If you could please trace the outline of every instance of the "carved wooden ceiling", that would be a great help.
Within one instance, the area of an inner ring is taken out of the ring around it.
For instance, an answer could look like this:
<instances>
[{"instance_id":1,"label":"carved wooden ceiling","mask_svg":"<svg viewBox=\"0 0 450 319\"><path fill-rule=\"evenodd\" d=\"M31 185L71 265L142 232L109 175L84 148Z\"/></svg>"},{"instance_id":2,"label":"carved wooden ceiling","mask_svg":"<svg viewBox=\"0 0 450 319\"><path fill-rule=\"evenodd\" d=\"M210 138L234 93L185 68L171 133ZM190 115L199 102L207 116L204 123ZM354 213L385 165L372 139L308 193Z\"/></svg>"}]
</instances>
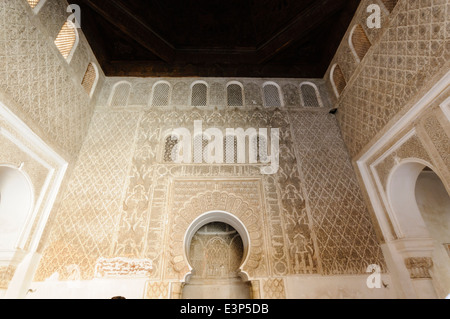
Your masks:
<instances>
[{"instance_id":1,"label":"carved wooden ceiling","mask_svg":"<svg viewBox=\"0 0 450 319\"><path fill-rule=\"evenodd\" d=\"M81 8L81 27L106 75L111 76L152 76L253 77L300 77L319 78L323 76L340 43L361 0L158 0L70 0L69 3L78 4Z\"/></svg>"}]
</instances>

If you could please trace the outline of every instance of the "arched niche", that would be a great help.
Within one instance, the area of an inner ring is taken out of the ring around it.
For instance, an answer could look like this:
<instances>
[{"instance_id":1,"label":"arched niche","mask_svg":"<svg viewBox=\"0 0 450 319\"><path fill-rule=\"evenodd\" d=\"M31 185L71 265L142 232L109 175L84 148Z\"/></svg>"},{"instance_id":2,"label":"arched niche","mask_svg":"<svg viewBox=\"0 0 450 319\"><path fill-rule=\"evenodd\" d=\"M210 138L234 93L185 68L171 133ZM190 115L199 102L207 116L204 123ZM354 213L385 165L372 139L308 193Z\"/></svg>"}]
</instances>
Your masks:
<instances>
[{"instance_id":1,"label":"arched niche","mask_svg":"<svg viewBox=\"0 0 450 319\"><path fill-rule=\"evenodd\" d=\"M12 250L16 249L17 243L25 227L27 219L33 209L34 201L33 187L28 176L18 168L6 165L0 165L0 250Z\"/></svg>"},{"instance_id":2,"label":"arched niche","mask_svg":"<svg viewBox=\"0 0 450 319\"><path fill-rule=\"evenodd\" d=\"M191 246L192 239L199 229L206 225L216 222L220 222L229 225L235 229L241 237L243 245L243 262L239 268L242 270L242 265L245 264L245 261L248 257L248 253L250 241L249 235L246 229L244 224L235 216L229 213L221 211L213 211L201 215L192 222L187 230L185 235L184 246L184 251L186 260L189 265L189 269L192 270L193 268L189 261L189 250Z\"/></svg>"},{"instance_id":3,"label":"arched niche","mask_svg":"<svg viewBox=\"0 0 450 319\"><path fill-rule=\"evenodd\" d=\"M151 105L154 106L168 106L170 103L170 96L171 86L169 82L165 81L159 81L153 85L152 92Z\"/></svg>"},{"instance_id":4,"label":"arched niche","mask_svg":"<svg viewBox=\"0 0 450 319\"><path fill-rule=\"evenodd\" d=\"M66 21L61 28L54 42L61 55L66 59L67 63L70 63L79 43L79 34L78 29L72 21Z\"/></svg>"},{"instance_id":5,"label":"arched niche","mask_svg":"<svg viewBox=\"0 0 450 319\"><path fill-rule=\"evenodd\" d=\"M361 62L367 53L371 46L371 43L367 36L367 35L363 28L360 24L355 24L350 33L349 41L349 45L350 49L354 56L357 63Z\"/></svg>"},{"instance_id":6,"label":"arched niche","mask_svg":"<svg viewBox=\"0 0 450 319\"><path fill-rule=\"evenodd\" d=\"M402 161L393 168L388 178L387 185L387 194L389 203L391 207L391 220L395 231L398 238L431 238L431 235L424 220L416 200L416 184L419 176L427 166L436 172L431 164L423 160L415 158L410 158Z\"/></svg>"},{"instance_id":7,"label":"arched niche","mask_svg":"<svg viewBox=\"0 0 450 319\"><path fill-rule=\"evenodd\" d=\"M109 98L108 105L114 107L124 107L128 106L128 102L130 97L132 86L130 82L126 81L120 81L116 83L115 83L113 87Z\"/></svg>"},{"instance_id":8,"label":"arched niche","mask_svg":"<svg viewBox=\"0 0 450 319\"><path fill-rule=\"evenodd\" d=\"M339 98L342 93L344 90L347 84L343 73L342 70L338 64L334 64L331 69L330 76L331 85L332 85L334 91L337 98Z\"/></svg>"},{"instance_id":9,"label":"arched niche","mask_svg":"<svg viewBox=\"0 0 450 319\"><path fill-rule=\"evenodd\" d=\"M423 219L433 241L434 247L432 255L432 265L431 272L433 279L433 284L438 296L442 298L448 295L450 287L450 194L444 185L441 178L431 168L427 167L421 171L417 179L415 187L415 193L416 201Z\"/></svg>"},{"instance_id":10,"label":"arched niche","mask_svg":"<svg viewBox=\"0 0 450 319\"><path fill-rule=\"evenodd\" d=\"M226 192L212 191L211 192L201 193L186 203L181 211L175 215L171 230L169 247L173 269L178 273L181 280L186 281L192 270L192 266L188 261L188 251L193 236L200 228L208 223L215 222L222 222L231 226L238 232L242 239L244 250L244 255L243 262L240 268L240 276L245 281L249 281L253 276L254 270L257 269L262 258L263 244L260 221L250 205L238 196Z\"/></svg>"},{"instance_id":11,"label":"arched niche","mask_svg":"<svg viewBox=\"0 0 450 319\"><path fill-rule=\"evenodd\" d=\"M227 84L227 93L226 91L227 99L227 106L244 106L243 87L242 83L236 81L232 81Z\"/></svg>"},{"instance_id":12,"label":"arched niche","mask_svg":"<svg viewBox=\"0 0 450 319\"><path fill-rule=\"evenodd\" d=\"M81 84L89 96L92 97L95 91L98 82L99 76L98 68L96 64L92 62L90 62L87 68Z\"/></svg>"},{"instance_id":13,"label":"arched niche","mask_svg":"<svg viewBox=\"0 0 450 319\"><path fill-rule=\"evenodd\" d=\"M188 231L186 241L186 255L189 265L192 269L191 273L187 278L182 290L182 299L252 299L252 294L251 283L246 280L246 276L242 275L240 267L241 267L248 251L248 243L249 239L244 227L237 219L235 222L233 216L222 212L211 212L201 216L193 223ZM230 223L235 225L241 227L241 231L237 231Z\"/></svg>"}]
</instances>

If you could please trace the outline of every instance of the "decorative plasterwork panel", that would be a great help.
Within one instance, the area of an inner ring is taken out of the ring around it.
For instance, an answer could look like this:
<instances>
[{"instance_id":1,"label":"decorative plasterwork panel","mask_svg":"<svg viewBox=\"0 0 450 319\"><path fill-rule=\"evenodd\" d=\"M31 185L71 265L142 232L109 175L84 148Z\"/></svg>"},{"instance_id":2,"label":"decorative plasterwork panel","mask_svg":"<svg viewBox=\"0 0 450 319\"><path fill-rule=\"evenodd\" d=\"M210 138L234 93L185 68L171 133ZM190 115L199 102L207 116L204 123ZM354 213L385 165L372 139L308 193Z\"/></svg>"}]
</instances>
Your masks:
<instances>
[{"instance_id":1,"label":"decorative plasterwork panel","mask_svg":"<svg viewBox=\"0 0 450 319\"><path fill-rule=\"evenodd\" d=\"M413 134L408 135L406 140L400 145L398 145L393 149L389 150L389 154L385 154L379 161L374 162L374 169L379 178L382 185L383 185L384 191L386 191L388 177L393 168L403 159L411 158L415 158L423 160L429 163L431 162L431 159L423 145L420 139L414 130Z\"/></svg>"},{"instance_id":2,"label":"decorative plasterwork panel","mask_svg":"<svg viewBox=\"0 0 450 319\"><path fill-rule=\"evenodd\" d=\"M75 157L79 152L88 129L89 123L93 110L93 106L90 102L88 94L82 89L81 80L89 62L89 48L84 39L75 52L75 61L71 65L73 69L70 69L48 36L47 30L41 29L39 24L25 1L0 1L0 91L15 102L15 106L9 105L12 111L21 115L22 120L33 129L35 125L46 134L46 138L50 139L49 144L54 143L68 154ZM52 35L56 23L60 29L66 16L65 8L60 1L48 1L42 10L43 18L53 16L45 21L50 23L48 30ZM79 78L79 85L74 84L73 77Z\"/></svg>"},{"instance_id":3,"label":"decorative plasterwork panel","mask_svg":"<svg viewBox=\"0 0 450 319\"><path fill-rule=\"evenodd\" d=\"M146 79L134 78L107 78L98 102L100 108L109 108L108 103L111 99L115 84L125 81L131 84L131 95L129 100L125 103L114 105L114 107L127 108L145 107L150 109L169 110L177 109L182 110L195 109L190 103L191 97L191 86L199 79L185 78L162 78L154 79L150 78ZM228 108L247 109L256 107L263 108L263 87L266 81L262 79L234 78L206 78L201 81L208 86L207 95L207 105L196 106L199 109L207 109L211 110ZM324 86L324 81L320 79L278 79L274 82L281 90L274 90L275 99L280 100L285 100L286 107L302 107L302 92L300 88L301 84L307 82L312 84L318 88L317 92L319 101L326 100L326 92ZM170 103L162 105L154 104L150 100L154 94L151 93L153 85L159 82L164 82L170 86L169 95L169 99ZM228 106L227 92L227 88L230 83L242 87L242 100L239 96L240 105L234 105ZM323 106L321 102L319 107Z\"/></svg>"},{"instance_id":4,"label":"decorative plasterwork panel","mask_svg":"<svg viewBox=\"0 0 450 319\"><path fill-rule=\"evenodd\" d=\"M365 272L368 265L375 264L385 267L383 256L377 240L374 228L355 175L336 122L335 117L325 112L291 112L289 116L293 130L294 139L297 143L296 147L307 199L318 247L318 251L323 273L328 275L335 274L361 274Z\"/></svg>"},{"instance_id":5,"label":"decorative plasterwork panel","mask_svg":"<svg viewBox=\"0 0 450 319\"><path fill-rule=\"evenodd\" d=\"M168 282L157 282L149 281L146 283L145 294L145 299L167 299L171 296L169 296L170 283Z\"/></svg>"},{"instance_id":6,"label":"decorative plasterwork panel","mask_svg":"<svg viewBox=\"0 0 450 319\"><path fill-rule=\"evenodd\" d=\"M184 246L184 237L190 224L198 217L206 212L217 211L224 211L230 213L238 218L245 226L249 234L250 240L250 244L247 262L242 266L242 270L252 277L259 273L260 277L266 275L267 271L264 266L258 271L265 249L263 230L264 232L262 209L255 210L262 205L254 206L235 194L217 190L201 193L191 198L189 202L185 202L180 210L174 209L170 215L172 220L169 240L170 258L171 266L175 272L179 273L183 276L189 272L189 269L183 252ZM183 183L179 189L175 185L172 193L176 194L181 191L193 193L191 188L189 188L190 183ZM172 203L173 207L177 207L181 204L175 200ZM236 188L239 187L240 182L236 181Z\"/></svg>"},{"instance_id":7,"label":"decorative plasterwork panel","mask_svg":"<svg viewBox=\"0 0 450 319\"><path fill-rule=\"evenodd\" d=\"M284 280L283 278L269 278L271 279L266 279L262 281L263 291L263 298L266 299L286 299L285 287Z\"/></svg>"},{"instance_id":8,"label":"decorative plasterwork panel","mask_svg":"<svg viewBox=\"0 0 450 319\"><path fill-rule=\"evenodd\" d=\"M421 1L399 0L395 10L386 18L382 18L382 29L365 29L370 41L374 44L360 64L351 63L352 55L348 47L348 37L354 24L359 23L365 28L367 15L365 8L374 1L363 1L331 65L338 62L345 73L348 84L346 89L338 101L339 112L338 117L344 140L352 157L357 156L368 144L376 142L374 139L380 132L398 114L406 112L405 108L410 108L414 102L419 100L438 78L448 71L449 67L450 48L448 44L449 33L448 26L450 16L448 4L444 1ZM377 34L373 39L371 33L375 31Z\"/></svg>"},{"instance_id":9,"label":"decorative plasterwork panel","mask_svg":"<svg viewBox=\"0 0 450 319\"><path fill-rule=\"evenodd\" d=\"M426 114L424 113L417 117L414 122L409 123L410 132L399 134L394 138L381 150L374 155L370 161L371 168L375 178L379 180L384 192L386 191L388 178L393 168L401 161L407 159L419 160L430 165L445 180L450 171L450 158L449 154L450 146L449 142L450 138L450 134L446 132L445 127L449 127L449 123L446 117L439 119L442 115L439 107L435 104L428 106Z\"/></svg>"},{"instance_id":10,"label":"decorative plasterwork panel","mask_svg":"<svg viewBox=\"0 0 450 319\"><path fill-rule=\"evenodd\" d=\"M117 257L115 258L99 258L96 264L94 277L99 278L117 277L132 276L140 276L144 277L148 276L151 272L153 267L151 260L141 259L133 259Z\"/></svg>"},{"instance_id":11,"label":"decorative plasterwork panel","mask_svg":"<svg viewBox=\"0 0 450 319\"><path fill-rule=\"evenodd\" d=\"M138 113L103 112L94 114L89 133L67 186L62 202L49 229L46 241L42 243L42 260L36 274L36 280L43 280L58 272L61 279L65 279L63 275L66 267L70 265L78 265L81 271L82 279L93 277L97 259L101 257L108 258L117 256L111 255L112 243L115 235L117 224L121 216L121 200L128 167L125 163L129 163L133 152L133 142L139 117ZM116 257L129 257L124 254Z\"/></svg>"},{"instance_id":12,"label":"decorative plasterwork panel","mask_svg":"<svg viewBox=\"0 0 450 319\"><path fill-rule=\"evenodd\" d=\"M449 121L445 117L441 122L438 118L441 114L438 109L434 114L424 119L423 124L425 130L432 142L439 155L439 156L446 168L450 171L450 125ZM447 128L447 133L445 130L445 125Z\"/></svg>"},{"instance_id":13,"label":"decorative plasterwork panel","mask_svg":"<svg viewBox=\"0 0 450 319\"><path fill-rule=\"evenodd\" d=\"M0 267L0 289L7 289L9 285L9 284L13 277L16 270L16 267L12 266L8 266L4 267Z\"/></svg>"},{"instance_id":14,"label":"decorative plasterwork panel","mask_svg":"<svg viewBox=\"0 0 450 319\"><path fill-rule=\"evenodd\" d=\"M165 222L168 214L167 207L172 201L169 197L170 181L180 178L204 179L213 177L232 180L257 177L262 178L269 226L270 249L268 259L274 274L281 275L289 273L317 273L317 264L310 232L310 224L307 216L301 213L304 206L300 193L300 179L295 165L296 161L292 147L289 130L285 130L281 139L282 155L279 172L275 175L262 176L259 167L254 165L177 165L160 163L158 155L164 145L164 133L180 126L192 129L193 120L201 120L210 127L226 128L230 122L236 127L248 128L251 124L255 128L268 127L286 127L284 115L280 112L213 112L196 110L189 112L165 112L153 111L144 113L141 122L125 200L123 219L120 224L115 246L115 255L143 257L152 259L155 268L154 277L161 276L164 246ZM300 252L296 246L299 242L308 248ZM234 182L230 181L228 187L223 189L229 191ZM192 197L186 196L185 203ZM198 192L205 192L202 187Z\"/></svg>"},{"instance_id":15,"label":"decorative plasterwork panel","mask_svg":"<svg viewBox=\"0 0 450 319\"><path fill-rule=\"evenodd\" d=\"M450 187L450 176L447 153L449 136L449 124L448 119L442 111L445 107L448 100L448 86L450 78L450 74L448 71L412 108L391 127L387 131L357 162L360 174L385 240L389 242L398 238L394 228L395 222L389 218L391 204L386 193L388 178L398 164L405 162L414 162L432 168L439 176L446 187Z\"/></svg>"},{"instance_id":16,"label":"decorative plasterwork panel","mask_svg":"<svg viewBox=\"0 0 450 319\"><path fill-rule=\"evenodd\" d=\"M120 108L113 112L101 105L93 119L90 131L69 184L68 190L45 249L37 280L42 280L72 264L80 265L83 280L93 278L96 259L117 257L152 260L153 270L148 276L155 281L180 280L185 274L185 267L177 267L180 245L170 247L172 236L185 235L181 232L173 234L173 218L179 216L185 206L195 215L201 212L191 207L194 199L206 201L214 190L231 201L246 203L258 220L249 217L247 225L259 243L250 255L248 270L254 278L279 277L291 274L340 274L365 273L368 263L383 263L380 250L373 233L373 229L353 178L352 169L335 121L331 121L327 112L307 111L290 114L287 110L236 109L212 110L193 108L182 110L153 108L141 110ZM194 120L202 120L203 129L218 128L225 132L225 128L280 128L280 157L279 170L273 175L261 175L261 164L174 164L163 161L165 139L172 130L182 127L192 132ZM224 208L228 207L219 200L213 206ZM245 212L233 210L239 216ZM177 189L186 180L185 186Z\"/></svg>"}]
</instances>

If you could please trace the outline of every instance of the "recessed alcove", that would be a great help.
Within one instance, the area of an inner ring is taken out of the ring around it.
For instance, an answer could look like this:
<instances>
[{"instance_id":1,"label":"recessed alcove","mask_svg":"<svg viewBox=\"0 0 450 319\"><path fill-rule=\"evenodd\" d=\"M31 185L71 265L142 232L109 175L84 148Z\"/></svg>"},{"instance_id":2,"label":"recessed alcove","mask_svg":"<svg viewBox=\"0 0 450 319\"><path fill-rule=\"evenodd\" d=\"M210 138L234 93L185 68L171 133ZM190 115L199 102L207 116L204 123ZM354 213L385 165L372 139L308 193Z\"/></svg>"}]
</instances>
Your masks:
<instances>
[{"instance_id":1,"label":"recessed alcove","mask_svg":"<svg viewBox=\"0 0 450 319\"><path fill-rule=\"evenodd\" d=\"M16 248L16 244L24 227L26 220L33 207L33 190L31 184L25 174L18 169L13 167L0 165L0 250L12 250Z\"/></svg>"},{"instance_id":2,"label":"recessed alcove","mask_svg":"<svg viewBox=\"0 0 450 319\"><path fill-rule=\"evenodd\" d=\"M442 181L434 171L427 167L418 175L415 187L415 197L419 210L432 239L434 243L432 276L436 279L434 283L436 289L440 295L444 295L448 294L447 288L450 283L450 256L447 248L450 242L450 197Z\"/></svg>"},{"instance_id":3,"label":"recessed alcove","mask_svg":"<svg viewBox=\"0 0 450 319\"><path fill-rule=\"evenodd\" d=\"M182 299L247 299L251 298L251 285L240 277L240 267L244 260L245 254L243 241L238 231L227 223L221 222L210 222L199 228L189 241L189 248L187 252L187 256L192 270L183 289Z\"/></svg>"}]
</instances>

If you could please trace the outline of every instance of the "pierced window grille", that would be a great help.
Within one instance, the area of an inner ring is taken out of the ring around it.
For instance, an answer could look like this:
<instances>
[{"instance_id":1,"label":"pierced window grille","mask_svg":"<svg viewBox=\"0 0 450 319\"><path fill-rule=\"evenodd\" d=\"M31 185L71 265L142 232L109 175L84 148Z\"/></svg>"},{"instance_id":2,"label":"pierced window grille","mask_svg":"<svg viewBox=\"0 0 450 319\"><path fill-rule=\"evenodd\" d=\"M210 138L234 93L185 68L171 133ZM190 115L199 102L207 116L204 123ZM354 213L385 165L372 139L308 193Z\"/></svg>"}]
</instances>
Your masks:
<instances>
[{"instance_id":1,"label":"pierced window grille","mask_svg":"<svg viewBox=\"0 0 450 319\"><path fill-rule=\"evenodd\" d=\"M360 61L364 58L371 46L371 44L364 30L361 25L358 24L354 29L351 35L351 44L354 50L354 52L359 60Z\"/></svg>"},{"instance_id":2,"label":"pierced window grille","mask_svg":"<svg viewBox=\"0 0 450 319\"><path fill-rule=\"evenodd\" d=\"M169 98L170 88L169 84L165 83L158 83L154 88L152 103L152 106L168 106L169 104Z\"/></svg>"},{"instance_id":3,"label":"pierced window grille","mask_svg":"<svg viewBox=\"0 0 450 319\"><path fill-rule=\"evenodd\" d=\"M89 95L92 93L97 76L97 72L93 64L91 63L89 63L81 84L85 90Z\"/></svg>"},{"instance_id":4,"label":"pierced window grille","mask_svg":"<svg viewBox=\"0 0 450 319\"><path fill-rule=\"evenodd\" d=\"M343 73L339 65L336 65L336 66L332 75L332 80L336 88L339 95L342 93L346 86L346 81Z\"/></svg>"},{"instance_id":5,"label":"pierced window grille","mask_svg":"<svg viewBox=\"0 0 450 319\"><path fill-rule=\"evenodd\" d=\"M258 135L252 137L251 140L251 146L252 150L256 156L256 161L259 163L267 163L268 161L268 154L267 141L266 137L258 134Z\"/></svg>"},{"instance_id":6,"label":"pierced window grille","mask_svg":"<svg viewBox=\"0 0 450 319\"><path fill-rule=\"evenodd\" d=\"M67 59L72 51L76 42L77 34L73 25L66 21L62 27L54 42L63 57Z\"/></svg>"},{"instance_id":7,"label":"pierced window grille","mask_svg":"<svg viewBox=\"0 0 450 319\"><path fill-rule=\"evenodd\" d=\"M278 88L274 85L270 84L266 85L263 87L264 92L265 106L268 107L281 107L281 101L279 92Z\"/></svg>"},{"instance_id":8,"label":"pierced window grille","mask_svg":"<svg viewBox=\"0 0 450 319\"><path fill-rule=\"evenodd\" d=\"M126 106L128 105L128 101L131 91L131 84L127 82L125 82L117 85L114 89L110 104L111 106L115 107Z\"/></svg>"},{"instance_id":9,"label":"pierced window grille","mask_svg":"<svg viewBox=\"0 0 450 319\"><path fill-rule=\"evenodd\" d=\"M258 149L257 158L258 162L265 163L269 162L268 161L268 147L267 138L264 136L258 135Z\"/></svg>"},{"instance_id":10,"label":"pierced window grille","mask_svg":"<svg viewBox=\"0 0 450 319\"><path fill-rule=\"evenodd\" d=\"M28 4L29 2L30 7L34 9L38 4L40 1L41 0L27 0Z\"/></svg>"},{"instance_id":11,"label":"pierced window grille","mask_svg":"<svg viewBox=\"0 0 450 319\"><path fill-rule=\"evenodd\" d=\"M207 88L206 84L200 83L196 83L192 88L191 105L194 106L206 106L207 104Z\"/></svg>"},{"instance_id":12,"label":"pierced window grille","mask_svg":"<svg viewBox=\"0 0 450 319\"><path fill-rule=\"evenodd\" d=\"M230 106L243 106L243 99L242 88L240 85L236 84L229 84L227 88L227 105Z\"/></svg>"},{"instance_id":13,"label":"pierced window grille","mask_svg":"<svg viewBox=\"0 0 450 319\"><path fill-rule=\"evenodd\" d=\"M177 136L171 135L166 138L165 143L163 160L167 163L170 163L174 162L175 157L178 153L178 142L179 140Z\"/></svg>"},{"instance_id":14,"label":"pierced window grille","mask_svg":"<svg viewBox=\"0 0 450 319\"><path fill-rule=\"evenodd\" d=\"M301 86L301 90L303 101L305 107L320 107L316 89L311 85L305 84Z\"/></svg>"},{"instance_id":15,"label":"pierced window grille","mask_svg":"<svg viewBox=\"0 0 450 319\"><path fill-rule=\"evenodd\" d=\"M232 164L236 164L237 162L237 140L236 136L232 135L228 135L224 137L224 163Z\"/></svg>"},{"instance_id":16,"label":"pierced window grille","mask_svg":"<svg viewBox=\"0 0 450 319\"><path fill-rule=\"evenodd\" d=\"M194 137L194 143L193 148L194 146L193 158L193 162L196 163L203 163L204 153L205 150L208 144L208 140L203 137L203 135L198 135Z\"/></svg>"}]
</instances>

